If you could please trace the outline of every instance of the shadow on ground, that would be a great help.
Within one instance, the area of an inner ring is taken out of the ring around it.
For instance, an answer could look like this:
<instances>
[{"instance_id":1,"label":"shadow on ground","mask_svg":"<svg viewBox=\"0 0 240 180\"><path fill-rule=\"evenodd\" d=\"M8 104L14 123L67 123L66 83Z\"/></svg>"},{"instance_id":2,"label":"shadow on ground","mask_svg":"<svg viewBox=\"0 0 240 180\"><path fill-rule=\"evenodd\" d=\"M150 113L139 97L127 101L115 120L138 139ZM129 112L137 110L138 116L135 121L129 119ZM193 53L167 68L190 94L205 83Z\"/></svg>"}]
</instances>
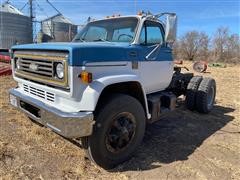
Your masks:
<instances>
[{"instance_id":1,"label":"shadow on ground","mask_svg":"<svg viewBox=\"0 0 240 180\"><path fill-rule=\"evenodd\" d=\"M217 131L224 127L228 123L233 120L233 116L226 115L226 113L232 112L235 110L227 107L215 106L211 113L206 115L200 114L196 112L192 112L187 110L183 107L168 115L164 116L161 120L147 126L145 136L142 144L138 151L132 159L116 168L112 171L122 171L147 170L156 168L160 167L162 163L170 163L176 161L183 160L187 160L189 155L191 155L203 142L205 140Z\"/></svg>"}]
</instances>

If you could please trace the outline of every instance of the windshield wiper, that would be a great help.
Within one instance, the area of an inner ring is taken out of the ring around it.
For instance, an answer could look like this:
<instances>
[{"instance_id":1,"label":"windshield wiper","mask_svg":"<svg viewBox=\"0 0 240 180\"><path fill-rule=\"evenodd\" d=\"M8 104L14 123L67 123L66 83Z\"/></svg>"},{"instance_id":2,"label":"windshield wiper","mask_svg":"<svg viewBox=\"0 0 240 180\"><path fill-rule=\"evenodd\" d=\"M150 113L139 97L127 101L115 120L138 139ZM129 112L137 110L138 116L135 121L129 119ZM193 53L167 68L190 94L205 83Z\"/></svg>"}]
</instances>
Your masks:
<instances>
[{"instance_id":1,"label":"windshield wiper","mask_svg":"<svg viewBox=\"0 0 240 180\"><path fill-rule=\"evenodd\" d=\"M78 38L73 41L78 41L85 42L85 39L83 38Z\"/></svg>"},{"instance_id":2,"label":"windshield wiper","mask_svg":"<svg viewBox=\"0 0 240 180\"><path fill-rule=\"evenodd\" d=\"M95 42L100 41L105 42L110 42L104 39L100 38L98 39L92 41Z\"/></svg>"}]
</instances>

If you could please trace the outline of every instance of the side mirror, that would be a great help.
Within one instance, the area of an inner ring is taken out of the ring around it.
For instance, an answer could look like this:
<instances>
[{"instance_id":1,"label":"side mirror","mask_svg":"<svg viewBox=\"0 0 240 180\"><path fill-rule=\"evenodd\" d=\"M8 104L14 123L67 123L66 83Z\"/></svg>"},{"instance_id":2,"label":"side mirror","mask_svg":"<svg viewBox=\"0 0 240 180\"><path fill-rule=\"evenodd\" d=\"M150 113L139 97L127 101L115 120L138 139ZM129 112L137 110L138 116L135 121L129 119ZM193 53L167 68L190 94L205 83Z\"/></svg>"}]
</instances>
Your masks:
<instances>
[{"instance_id":1,"label":"side mirror","mask_svg":"<svg viewBox=\"0 0 240 180\"><path fill-rule=\"evenodd\" d=\"M176 14L168 14L166 17L166 21L165 36L165 41L170 44L173 44L174 43L176 39L177 29L177 18Z\"/></svg>"}]
</instances>

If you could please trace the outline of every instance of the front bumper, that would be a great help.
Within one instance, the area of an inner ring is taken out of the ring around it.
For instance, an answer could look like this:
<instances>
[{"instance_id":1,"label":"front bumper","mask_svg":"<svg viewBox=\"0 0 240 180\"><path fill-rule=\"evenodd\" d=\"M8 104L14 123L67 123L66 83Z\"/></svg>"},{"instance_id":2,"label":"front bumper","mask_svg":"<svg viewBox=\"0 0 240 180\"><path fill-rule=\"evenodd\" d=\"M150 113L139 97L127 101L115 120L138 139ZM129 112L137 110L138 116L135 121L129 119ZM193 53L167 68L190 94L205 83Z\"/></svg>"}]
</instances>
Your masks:
<instances>
[{"instance_id":1,"label":"front bumper","mask_svg":"<svg viewBox=\"0 0 240 180\"><path fill-rule=\"evenodd\" d=\"M93 126L95 122L93 119L93 113L91 112L73 112L75 113L64 112L48 105L38 100L28 96L20 92L16 89L12 89L9 91L11 98L15 98L16 102L14 106L21 110L25 113L32 119L41 124L51 129L55 132L67 138L71 138L72 139L91 135L92 134Z\"/></svg>"}]
</instances>

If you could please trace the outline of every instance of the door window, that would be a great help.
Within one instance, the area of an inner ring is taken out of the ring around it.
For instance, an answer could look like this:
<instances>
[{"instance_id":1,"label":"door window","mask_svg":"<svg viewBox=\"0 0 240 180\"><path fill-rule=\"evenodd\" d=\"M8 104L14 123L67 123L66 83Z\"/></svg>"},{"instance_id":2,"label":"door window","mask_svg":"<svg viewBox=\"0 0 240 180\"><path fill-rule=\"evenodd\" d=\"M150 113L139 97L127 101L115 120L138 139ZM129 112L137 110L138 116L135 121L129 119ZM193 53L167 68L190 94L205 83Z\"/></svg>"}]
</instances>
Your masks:
<instances>
[{"instance_id":1,"label":"door window","mask_svg":"<svg viewBox=\"0 0 240 180\"><path fill-rule=\"evenodd\" d=\"M140 44L146 45L161 44L163 43L163 37L161 25L159 23L150 21L145 21L144 27L143 28L141 32L140 39Z\"/></svg>"}]
</instances>

